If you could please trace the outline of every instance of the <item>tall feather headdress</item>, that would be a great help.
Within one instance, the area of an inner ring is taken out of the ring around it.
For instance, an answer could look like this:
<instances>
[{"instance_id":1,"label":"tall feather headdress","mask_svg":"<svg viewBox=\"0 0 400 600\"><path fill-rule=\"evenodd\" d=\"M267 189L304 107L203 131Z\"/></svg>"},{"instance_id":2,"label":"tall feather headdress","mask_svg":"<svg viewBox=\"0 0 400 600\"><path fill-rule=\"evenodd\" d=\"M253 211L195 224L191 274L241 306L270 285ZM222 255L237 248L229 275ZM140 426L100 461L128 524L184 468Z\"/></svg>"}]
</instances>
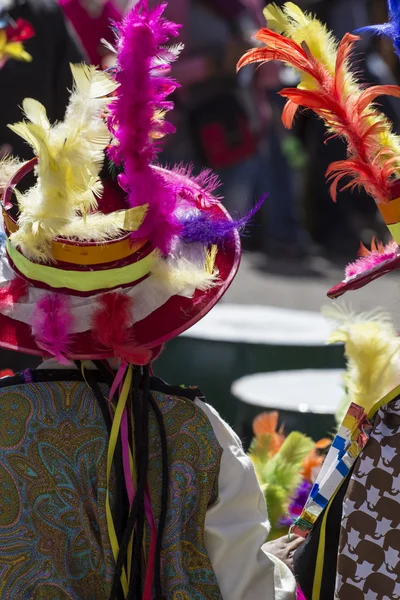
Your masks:
<instances>
[{"instance_id":1,"label":"tall feather headdress","mask_svg":"<svg viewBox=\"0 0 400 600\"><path fill-rule=\"evenodd\" d=\"M238 64L238 68L256 62L260 63L279 60L295 68L301 74L301 84L296 88L285 88L279 93L288 99L282 118L286 127L290 128L298 109L302 107L313 110L325 123L331 136L340 136L347 144L348 156L346 160L333 163L327 173L331 181L331 195L336 200L338 186L344 177L351 179L344 188L363 187L379 203L389 203L391 177L399 171L400 160L393 147L382 147L382 136L392 135L387 120L373 105L373 101L383 94L400 97L400 88L396 86L376 86L365 89L358 86L350 67L350 60L357 37L347 33L337 46L333 37L316 19L309 17L291 3L286 3L284 11L274 6L267 8L267 17L272 11L273 21L277 28L298 39L297 41L268 29L262 29L254 37L266 47L253 49L244 55ZM326 49L322 43L326 40Z\"/></svg>"}]
</instances>

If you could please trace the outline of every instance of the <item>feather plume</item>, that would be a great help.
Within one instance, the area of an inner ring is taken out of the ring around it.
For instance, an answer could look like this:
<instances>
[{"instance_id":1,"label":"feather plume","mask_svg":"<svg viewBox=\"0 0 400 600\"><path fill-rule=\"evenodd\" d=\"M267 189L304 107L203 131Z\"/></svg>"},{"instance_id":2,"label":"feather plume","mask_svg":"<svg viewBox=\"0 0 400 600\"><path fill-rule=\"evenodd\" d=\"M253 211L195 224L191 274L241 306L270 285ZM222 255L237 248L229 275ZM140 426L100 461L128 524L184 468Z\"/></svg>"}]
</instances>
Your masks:
<instances>
[{"instance_id":1,"label":"feather plume","mask_svg":"<svg viewBox=\"0 0 400 600\"><path fill-rule=\"evenodd\" d=\"M57 218L53 220L47 218L47 227L52 229L59 237L74 239L81 241L89 241L100 242L116 238L129 231L140 226L146 212L146 206L131 209L135 213L125 226L124 216L128 211L116 211L106 214L96 212L90 213L84 218L75 214L66 224L60 224ZM21 196L18 191L14 190L19 200L19 205L22 210L19 220L19 229L10 236L11 241L28 259L40 262L48 262L51 252L51 237L38 235L34 225L30 221L30 212L29 208L35 201L40 202L39 192L37 188L28 195Z\"/></svg>"},{"instance_id":2,"label":"feather plume","mask_svg":"<svg viewBox=\"0 0 400 600\"><path fill-rule=\"evenodd\" d=\"M0 161L0 199L7 186L12 178L18 170L24 163L18 159L9 156Z\"/></svg>"},{"instance_id":3,"label":"feather plume","mask_svg":"<svg viewBox=\"0 0 400 600\"><path fill-rule=\"evenodd\" d=\"M174 185L176 195L188 200L194 204L199 200L202 207L206 207L216 203L217 201L221 201L222 197L215 194L216 190L220 187L221 182L218 176L209 169L204 169L197 175L194 174L194 167L191 165L187 166L181 163L174 166L169 175L171 184Z\"/></svg>"},{"instance_id":4,"label":"feather plume","mask_svg":"<svg viewBox=\"0 0 400 600\"><path fill-rule=\"evenodd\" d=\"M328 30L326 26L313 16L304 12L292 2L286 2L282 9L274 4L268 5L264 10L264 15L271 29L291 39L300 46L306 42L311 54L326 68L332 76L335 71L335 67L338 43L334 35ZM315 86L315 81L303 72L299 72L301 79L301 87L308 89L309 85L312 90Z\"/></svg>"},{"instance_id":5,"label":"feather plume","mask_svg":"<svg viewBox=\"0 0 400 600\"><path fill-rule=\"evenodd\" d=\"M337 418L339 423L352 402L361 406L368 412L374 404L397 385L400 372L400 339L397 335L389 315L383 312L376 311L357 315L350 310L343 307L338 308L330 306L322 310L323 314L337 323L339 327L328 337L328 343L344 343L347 362L347 368L344 380L346 391L346 396L338 411Z\"/></svg>"},{"instance_id":6,"label":"feather plume","mask_svg":"<svg viewBox=\"0 0 400 600\"><path fill-rule=\"evenodd\" d=\"M205 250L205 257L204 266L197 265L184 258L164 259L162 258L156 262L152 270L152 279L164 289L166 289L173 295L180 294L188 290L197 290L206 291L220 284L218 272L215 268L210 269L208 252Z\"/></svg>"},{"instance_id":7,"label":"feather plume","mask_svg":"<svg viewBox=\"0 0 400 600\"><path fill-rule=\"evenodd\" d=\"M181 238L188 243L200 242L205 245L212 244L222 244L233 231L243 231L250 221L258 211L266 198L264 196L249 212L248 214L238 220L228 219L224 216L220 217L216 217L208 212L202 212L188 213L181 218L182 228Z\"/></svg>"},{"instance_id":8,"label":"feather plume","mask_svg":"<svg viewBox=\"0 0 400 600\"><path fill-rule=\"evenodd\" d=\"M277 430L278 426L279 414L276 410L271 412L267 412L259 414L253 421L253 431L257 441L258 438L262 444L266 436L268 436L268 449L269 453L274 454L279 451L284 441L283 426L278 432ZM254 444L253 449L254 451Z\"/></svg>"},{"instance_id":9,"label":"feather plume","mask_svg":"<svg viewBox=\"0 0 400 600\"><path fill-rule=\"evenodd\" d=\"M272 527L276 528L287 510L291 499L302 478L301 468L304 460L314 447L314 442L306 436L298 432L292 432L287 437L276 454L272 455L270 451L265 452L265 445L253 445L249 454L253 463L270 511L269 515Z\"/></svg>"},{"instance_id":10,"label":"feather plume","mask_svg":"<svg viewBox=\"0 0 400 600\"><path fill-rule=\"evenodd\" d=\"M386 245L376 241L373 238L371 245L371 250L368 250L362 243L359 252L359 258L355 261L351 263L346 267L345 274L346 280L374 268L383 262L392 259L398 255L398 245L393 239Z\"/></svg>"},{"instance_id":11,"label":"feather plume","mask_svg":"<svg viewBox=\"0 0 400 600\"><path fill-rule=\"evenodd\" d=\"M291 2L286 2L282 9L272 4L266 7L264 14L268 21L269 27L291 39L301 46L306 43L311 55L320 62L332 76L335 74L336 68L337 50L340 43L331 32L313 15L303 11ZM380 112L370 105L366 118L371 126L378 122L381 130L378 134L381 148L386 148L396 156L400 155L400 137L393 132L391 122ZM359 85L351 69L344 65L346 72L344 83L344 89L347 96L359 95L363 90ZM315 83L312 77L305 73L299 72L301 80L300 88L311 90L315 89ZM288 104L286 112L291 111L292 122L298 107ZM383 154L380 161L384 162L385 158Z\"/></svg>"},{"instance_id":12,"label":"feather plume","mask_svg":"<svg viewBox=\"0 0 400 600\"><path fill-rule=\"evenodd\" d=\"M114 292L103 295L98 302L99 306L92 316L92 329L95 340L105 349L112 352L115 357L129 363L139 365L147 365L151 360L151 350L139 347L135 341L132 332L133 300L125 294L120 292Z\"/></svg>"},{"instance_id":13,"label":"feather plume","mask_svg":"<svg viewBox=\"0 0 400 600\"><path fill-rule=\"evenodd\" d=\"M150 9L146 0L139 0L135 7L129 12L118 29L116 81L120 84L119 94L110 106L109 125L116 142L110 149L110 156L117 166L123 166L124 171L118 178L121 187L127 192L129 206L134 207L149 203L149 211L140 230L131 236L136 237L146 237L166 255L169 251L173 238L180 233L180 226L175 216L177 201L173 186L157 171L150 166L157 155L159 148L159 138L175 130L164 118L165 113L174 106L166 99L179 85L167 75L171 62L177 58L181 47L165 48L171 37L177 37L179 30L179 26L161 17L167 5L163 4Z\"/></svg>"},{"instance_id":14,"label":"feather plume","mask_svg":"<svg viewBox=\"0 0 400 600\"><path fill-rule=\"evenodd\" d=\"M28 121L9 126L12 130L26 141L33 149L38 158L36 186L19 198L21 213L19 238L26 236L26 245L34 244L40 248L39 253L48 253L49 241L59 234L60 229L68 224L79 213L85 214L97 205L96 198L102 191L99 175L104 157L104 151L109 142L110 136L102 115L108 103L107 97L118 85L105 74L85 65L71 66L75 84L64 121L52 126L48 120L45 108L38 102L29 98L24 100L23 108Z\"/></svg>"},{"instance_id":15,"label":"feather plume","mask_svg":"<svg viewBox=\"0 0 400 600\"><path fill-rule=\"evenodd\" d=\"M68 297L58 294L53 293L47 295L37 302L32 319L32 333L38 346L52 356L61 364L69 364L67 357L69 352L72 339L72 332L74 320L70 309Z\"/></svg>"},{"instance_id":16,"label":"feather plume","mask_svg":"<svg viewBox=\"0 0 400 600\"><path fill-rule=\"evenodd\" d=\"M19 301L26 296L28 288L28 282L17 275L15 278L6 284L0 287L0 307L11 306Z\"/></svg>"},{"instance_id":17,"label":"feather plume","mask_svg":"<svg viewBox=\"0 0 400 600\"><path fill-rule=\"evenodd\" d=\"M332 178L331 194L335 201L338 184L344 176L351 179L346 187L363 186L370 195L378 202L387 203L390 197L389 190L390 179L399 167L399 160L389 148L382 150L380 136L385 131L386 121L378 119L371 124L371 109L370 102L380 95L385 94L400 97L400 88L396 86L380 86L363 91L356 94L350 93L346 83L349 77L349 62L354 44L359 38L350 34L346 34L338 46L334 73L332 74L321 60L312 55L306 43L301 46L296 42L267 29L262 29L255 36L257 40L265 44L267 48L256 48L246 53L238 64L238 68L256 62L268 62L272 60L281 60L313 79L312 89L288 88L281 91L281 95L287 98L290 104L283 116L285 125L291 127L296 106L313 110L325 123L332 136L340 136L347 142L349 159L333 165L327 175Z\"/></svg>"},{"instance_id":18,"label":"feather plume","mask_svg":"<svg viewBox=\"0 0 400 600\"><path fill-rule=\"evenodd\" d=\"M372 25L360 28L355 32L358 34L368 33L373 35L377 35L389 38L392 42L397 55L400 59L400 5L399 0L388 0L387 4L388 6L389 19L388 23Z\"/></svg>"},{"instance_id":19,"label":"feather plume","mask_svg":"<svg viewBox=\"0 0 400 600\"><path fill-rule=\"evenodd\" d=\"M323 438L316 443L312 451L308 455L303 463L303 474L304 478L307 482L314 483L315 481L315 475L316 471L320 469L332 444L332 439L328 438ZM304 501L302 508L304 507L305 503Z\"/></svg>"}]
</instances>

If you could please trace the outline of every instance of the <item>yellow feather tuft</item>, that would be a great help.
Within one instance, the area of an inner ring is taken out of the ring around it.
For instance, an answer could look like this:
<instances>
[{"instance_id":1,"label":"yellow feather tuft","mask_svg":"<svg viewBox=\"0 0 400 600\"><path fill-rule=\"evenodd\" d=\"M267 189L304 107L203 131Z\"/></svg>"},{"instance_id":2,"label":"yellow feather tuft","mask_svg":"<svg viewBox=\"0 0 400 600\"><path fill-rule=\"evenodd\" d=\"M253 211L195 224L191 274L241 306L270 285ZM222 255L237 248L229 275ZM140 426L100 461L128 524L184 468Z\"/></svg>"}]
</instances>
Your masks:
<instances>
[{"instance_id":1,"label":"yellow feather tuft","mask_svg":"<svg viewBox=\"0 0 400 600\"><path fill-rule=\"evenodd\" d=\"M31 254L48 254L50 247L49 240L57 236L68 224L77 223L77 215L82 214L84 218L89 211L97 207L96 197L102 194L102 185L99 179L99 175L104 159L104 152L110 140L110 135L103 116L109 102L108 95L117 88L117 84L105 73L85 65L71 65L74 81L74 87L64 121L51 126L44 107L36 100L26 99L23 103L24 112L28 121L9 126L13 131L28 142L38 158L36 186L19 198L20 209L19 230L14 239L24 251L29 244L33 243L38 247L31 250ZM97 215L96 222L99 232L93 231L94 240L109 228L109 217L105 216L104 224L101 223L102 215Z\"/></svg>"},{"instance_id":2,"label":"yellow feather tuft","mask_svg":"<svg viewBox=\"0 0 400 600\"><path fill-rule=\"evenodd\" d=\"M216 259L218 251L218 249L217 245L213 245L210 250L206 250L206 253L205 268L208 273L212 275L214 272Z\"/></svg>"},{"instance_id":3,"label":"yellow feather tuft","mask_svg":"<svg viewBox=\"0 0 400 600\"><path fill-rule=\"evenodd\" d=\"M264 16L267 22L269 28L281 34L287 34L288 20L283 10L274 3L273 3L266 6L263 11Z\"/></svg>"},{"instance_id":4,"label":"yellow feather tuft","mask_svg":"<svg viewBox=\"0 0 400 600\"><path fill-rule=\"evenodd\" d=\"M339 327L329 336L328 343L344 343L347 362L347 369L344 379L346 390L346 397L339 409L337 418L340 423L349 405L353 402L361 406L368 412L373 405L399 384L400 372L400 339L397 335L389 314L377 311L357 315L350 310L345 309L334 309L330 307L322 312L329 318L334 319Z\"/></svg>"},{"instance_id":5,"label":"yellow feather tuft","mask_svg":"<svg viewBox=\"0 0 400 600\"><path fill-rule=\"evenodd\" d=\"M152 272L152 276L156 282L173 294L184 294L197 290L206 291L220 284L218 273L215 269L210 273L210 258L207 250L205 250L205 263L202 265L197 265L182 257L175 259L161 259L156 262Z\"/></svg>"},{"instance_id":6,"label":"yellow feather tuft","mask_svg":"<svg viewBox=\"0 0 400 600\"><path fill-rule=\"evenodd\" d=\"M0 161L0 199L8 184L14 175L22 165L24 161L20 161L20 160L13 157L9 156Z\"/></svg>"},{"instance_id":7,"label":"yellow feather tuft","mask_svg":"<svg viewBox=\"0 0 400 600\"><path fill-rule=\"evenodd\" d=\"M118 211L108 214L99 213L97 212L88 214L85 219L76 217L61 229L59 235L64 238L76 238L82 241L95 241L100 242L115 238L125 232L138 230L143 221L149 205L144 205L124 211Z\"/></svg>"}]
</instances>

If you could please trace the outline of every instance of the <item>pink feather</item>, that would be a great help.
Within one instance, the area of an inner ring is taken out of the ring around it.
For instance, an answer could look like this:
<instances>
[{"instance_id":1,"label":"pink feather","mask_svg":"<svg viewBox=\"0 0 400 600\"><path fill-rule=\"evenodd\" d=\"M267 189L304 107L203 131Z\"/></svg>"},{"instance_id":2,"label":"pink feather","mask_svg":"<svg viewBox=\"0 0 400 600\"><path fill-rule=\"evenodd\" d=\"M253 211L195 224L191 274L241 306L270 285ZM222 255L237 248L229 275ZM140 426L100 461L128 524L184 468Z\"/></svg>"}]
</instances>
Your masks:
<instances>
[{"instance_id":1,"label":"pink feather","mask_svg":"<svg viewBox=\"0 0 400 600\"><path fill-rule=\"evenodd\" d=\"M110 157L118 166L122 165L124 171L119 177L119 183L127 193L128 204L132 207L149 204L149 209L141 228L131 236L135 238L147 238L164 253L168 253L172 240L180 231L180 226L175 214L177 203L174 187L165 180L162 175L151 167L151 163L156 157L159 150L159 139L164 135L174 131L173 126L164 120L156 117L157 112L169 111L174 105L166 99L179 85L167 75L174 54L161 47L179 34L179 26L161 17L167 5L161 4L153 9L149 8L146 0L140 0L137 4L127 15L118 29L118 58L116 70L116 80L120 85L117 96L110 106L109 127L117 143L110 148Z\"/></svg>"},{"instance_id":2,"label":"pink feather","mask_svg":"<svg viewBox=\"0 0 400 600\"><path fill-rule=\"evenodd\" d=\"M370 270L382 263L390 259L392 259L397 255L398 251L397 243L392 240L390 243L385 246L372 240L371 248L370 252L362 243L359 253L360 257L355 261L347 266L345 273L346 280Z\"/></svg>"},{"instance_id":3,"label":"pink feather","mask_svg":"<svg viewBox=\"0 0 400 600\"><path fill-rule=\"evenodd\" d=\"M199 202L200 206L204 208L214 204L222 200L221 196L215 195L216 191L221 184L219 177L209 169L203 169L198 175L194 175L194 169L192 165L186 166L183 164L176 164L167 176L174 185L177 195L186 200L192 205L196 205L196 202Z\"/></svg>"},{"instance_id":4,"label":"pink feather","mask_svg":"<svg viewBox=\"0 0 400 600\"><path fill-rule=\"evenodd\" d=\"M70 310L68 297L53 293L50 293L37 302L33 315L32 328L32 333L38 346L44 350L57 360L60 364L69 364L67 357L69 352L71 341L71 333L74 320Z\"/></svg>"}]
</instances>

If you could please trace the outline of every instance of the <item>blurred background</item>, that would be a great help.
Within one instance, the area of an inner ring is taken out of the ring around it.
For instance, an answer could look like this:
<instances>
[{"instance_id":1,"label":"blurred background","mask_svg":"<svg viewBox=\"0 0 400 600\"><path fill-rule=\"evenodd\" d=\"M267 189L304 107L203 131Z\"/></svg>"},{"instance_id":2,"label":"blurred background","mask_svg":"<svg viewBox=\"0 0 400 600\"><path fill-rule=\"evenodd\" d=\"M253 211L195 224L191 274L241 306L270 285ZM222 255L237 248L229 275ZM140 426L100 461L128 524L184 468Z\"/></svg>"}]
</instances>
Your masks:
<instances>
[{"instance_id":1,"label":"blurred background","mask_svg":"<svg viewBox=\"0 0 400 600\"><path fill-rule=\"evenodd\" d=\"M251 437L251 420L264 409L278 408L288 429L298 428L318 439L334 426L333 415L341 395L341 370L344 366L343 348L324 346L330 328L318 311L326 302L326 290L342 279L344 266L356 256L361 241L369 245L373 236L384 241L388 235L372 199L359 194L342 193L334 205L323 177L330 162L344 157L344 147L339 140L323 143L324 127L312 114L304 113L298 117L293 131L284 130L280 118L283 102L276 92L283 87L297 84L294 72L275 63L256 69L248 67L235 76L236 61L251 44L252 33L265 24L262 14L263 0L171 0L166 15L183 25L181 38L186 47L173 75L183 84L175 98L176 109L172 117L178 132L167 139L160 160L165 163L192 162L195 172L207 166L219 174L225 206L233 213L243 215L266 193L267 199L243 237L244 255L239 275L219 307L183 337L172 341L156 363L155 372L173 384L198 384L209 400L246 440ZM29 159L29 149L14 137L5 125L19 120L21 100L30 95L46 105L51 120L62 118L71 82L69 63L84 60L106 68L113 64L113 56L100 40L113 41L110 23L119 21L130 3L114 0L49 0L0 0L0 17L7 12L15 19L24 18L32 24L37 34L24 45L33 58L31 65L10 61L0 70L0 149ZM339 36L367 24L386 21L386 0L297 0L300 6L317 14ZM379 39L364 39L359 45L358 71L362 81L374 84L399 82L399 65L389 44ZM354 310L373 309L377 304L390 311L400 325L400 304L398 278L393 274L350 296ZM34 365L34 360L2 351L0 368L17 370ZM383 108L399 131L400 101L384 99Z\"/></svg>"}]
</instances>

